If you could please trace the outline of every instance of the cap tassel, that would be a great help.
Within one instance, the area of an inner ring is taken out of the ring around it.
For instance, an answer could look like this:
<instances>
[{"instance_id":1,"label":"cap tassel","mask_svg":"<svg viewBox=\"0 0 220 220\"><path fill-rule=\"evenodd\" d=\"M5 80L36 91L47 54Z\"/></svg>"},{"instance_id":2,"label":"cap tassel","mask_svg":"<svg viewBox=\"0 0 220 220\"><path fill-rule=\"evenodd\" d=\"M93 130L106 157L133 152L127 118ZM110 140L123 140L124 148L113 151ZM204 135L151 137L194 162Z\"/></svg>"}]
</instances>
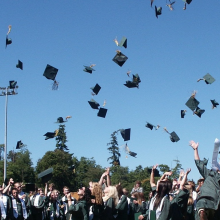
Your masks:
<instances>
[{"instance_id":1,"label":"cap tassel","mask_svg":"<svg viewBox=\"0 0 220 220\"><path fill-rule=\"evenodd\" d=\"M184 6L183 10L186 10L186 3L184 3Z\"/></svg>"},{"instance_id":2,"label":"cap tassel","mask_svg":"<svg viewBox=\"0 0 220 220\"><path fill-rule=\"evenodd\" d=\"M9 24L8 29L7 36L11 31L12 26L10 25Z\"/></svg>"},{"instance_id":3,"label":"cap tassel","mask_svg":"<svg viewBox=\"0 0 220 220\"><path fill-rule=\"evenodd\" d=\"M168 133L169 135L169 133L166 127L164 127L164 131Z\"/></svg>"},{"instance_id":4,"label":"cap tassel","mask_svg":"<svg viewBox=\"0 0 220 220\"><path fill-rule=\"evenodd\" d=\"M160 126L161 125L157 125L155 128L155 130L158 130Z\"/></svg>"},{"instance_id":5,"label":"cap tassel","mask_svg":"<svg viewBox=\"0 0 220 220\"><path fill-rule=\"evenodd\" d=\"M116 50L117 54L120 55L121 53L121 51L120 50Z\"/></svg>"},{"instance_id":6,"label":"cap tassel","mask_svg":"<svg viewBox=\"0 0 220 220\"><path fill-rule=\"evenodd\" d=\"M66 116L66 120L72 118L72 116Z\"/></svg>"},{"instance_id":7,"label":"cap tassel","mask_svg":"<svg viewBox=\"0 0 220 220\"><path fill-rule=\"evenodd\" d=\"M103 107L106 105L106 100L104 100Z\"/></svg>"},{"instance_id":8,"label":"cap tassel","mask_svg":"<svg viewBox=\"0 0 220 220\"><path fill-rule=\"evenodd\" d=\"M190 96L193 98L195 98L197 91L193 91L192 95Z\"/></svg>"},{"instance_id":9,"label":"cap tassel","mask_svg":"<svg viewBox=\"0 0 220 220\"><path fill-rule=\"evenodd\" d=\"M59 83L55 80L54 81L54 82L52 86L52 90L57 90L58 88Z\"/></svg>"},{"instance_id":10,"label":"cap tassel","mask_svg":"<svg viewBox=\"0 0 220 220\"><path fill-rule=\"evenodd\" d=\"M117 38L117 37L113 40L118 47L119 44Z\"/></svg>"},{"instance_id":11,"label":"cap tassel","mask_svg":"<svg viewBox=\"0 0 220 220\"><path fill-rule=\"evenodd\" d=\"M90 66L91 68L97 65L95 64L91 64Z\"/></svg>"}]
</instances>

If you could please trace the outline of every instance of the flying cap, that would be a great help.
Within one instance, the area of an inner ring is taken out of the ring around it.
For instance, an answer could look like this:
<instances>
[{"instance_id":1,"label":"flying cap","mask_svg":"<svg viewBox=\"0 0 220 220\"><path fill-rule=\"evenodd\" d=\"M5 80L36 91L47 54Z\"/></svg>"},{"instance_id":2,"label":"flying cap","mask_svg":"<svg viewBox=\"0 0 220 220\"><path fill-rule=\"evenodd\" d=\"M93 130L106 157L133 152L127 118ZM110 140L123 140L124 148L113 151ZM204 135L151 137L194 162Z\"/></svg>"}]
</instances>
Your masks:
<instances>
[{"instance_id":1,"label":"flying cap","mask_svg":"<svg viewBox=\"0 0 220 220\"><path fill-rule=\"evenodd\" d=\"M54 80L55 80L56 76L58 72L58 69L48 64L47 65L43 74L43 77L44 75L47 79Z\"/></svg>"},{"instance_id":2,"label":"flying cap","mask_svg":"<svg viewBox=\"0 0 220 220\"><path fill-rule=\"evenodd\" d=\"M22 71L23 69L23 64L19 59L18 61L18 65L17 63L16 67L21 69Z\"/></svg>"},{"instance_id":3,"label":"flying cap","mask_svg":"<svg viewBox=\"0 0 220 220\"><path fill-rule=\"evenodd\" d=\"M158 15L161 15L162 13L162 7L156 7L155 5L155 14L158 19Z\"/></svg>"},{"instance_id":4,"label":"flying cap","mask_svg":"<svg viewBox=\"0 0 220 220\"><path fill-rule=\"evenodd\" d=\"M12 42L12 39L8 38L8 35L6 38L6 48L8 44L9 46Z\"/></svg>"},{"instance_id":5,"label":"flying cap","mask_svg":"<svg viewBox=\"0 0 220 220\"><path fill-rule=\"evenodd\" d=\"M114 56L113 61L118 64L118 65L122 67L124 63L125 63L128 58L128 57L121 52L119 51L116 52L118 53Z\"/></svg>"},{"instance_id":6,"label":"flying cap","mask_svg":"<svg viewBox=\"0 0 220 220\"><path fill-rule=\"evenodd\" d=\"M98 114L97 112L97 116L104 118L105 118L107 113L107 109L103 108L100 108Z\"/></svg>"},{"instance_id":7,"label":"flying cap","mask_svg":"<svg viewBox=\"0 0 220 220\"><path fill-rule=\"evenodd\" d=\"M129 155L133 157L136 157L137 153L129 151Z\"/></svg>"},{"instance_id":8,"label":"flying cap","mask_svg":"<svg viewBox=\"0 0 220 220\"><path fill-rule=\"evenodd\" d=\"M186 110L181 110L181 118L185 118L184 117L186 113Z\"/></svg>"},{"instance_id":9,"label":"flying cap","mask_svg":"<svg viewBox=\"0 0 220 220\"><path fill-rule=\"evenodd\" d=\"M185 105L191 109L193 111L196 109L200 102L194 97L192 95L185 104Z\"/></svg>"},{"instance_id":10,"label":"flying cap","mask_svg":"<svg viewBox=\"0 0 220 220\"><path fill-rule=\"evenodd\" d=\"M202 78L197 80L198 83L200 80L204 80L206 83L207 84L211 84L216 80L208 73Z\"/></svg>"},{"instance_id":11,"label":"flying cap","mask_svg":"<svg viewBox=\"0 0 220 220\"><path fill-rule=\"evenodd\" d=\"M144 126L150 129L151 130L152 130L154 126L151 124L147 122L148 123Z\"/></svg>"},{"instance_id":12,"label":"flying cap","mask_svg":"<svg viewBox=\"0 0 220 220\"><path fill-rule=\"evenodd\" d=\"M139 84L141 82L140 78L138 74L134 74L136 75L133 75L133 82L137 84Z\"/></svg>"},{"instance_id":13,"label":"flying cap","mask_svg":"<svg viewBox=\"0 0 220 220\"><path fill-rule=\"evenodd\" d=\"M42 136L46 136L45 139L46 140L53 138L56 136L56 132L48 132Z\"/></svg>"},{"instance_id":14,"label":"flying cap","mask_svg":"<svg viewBox=\"0 0 220 220\"><path fill-rule=\"evenodd\" d=\"M17 141L16 148L16 149L20 149L23 145L22 141Z\"/></svg>"},{"instance_id":15,"label":"flying cap","mask_svg":"<svg viewBox=\"0 0 220 220\"><path fill-rule=\"evenodd\" d=\"M192 1L193 0L182 0L188 4L190 4Z\"/></svg>"},{"instance_id":16,"label":"flying cap","mask_svg":"<svg viewBox=\"0 0 220 220\"><path fill-rule=\"evenodd\" d=\"M25 184L25 192L29 193L31 191L35 191L36 187L35 189L35 184L33 183L29 183Z\"/></svg>"},{"instance_id":17,"label":"flying cap","mask_svg":"<svg viewBox=\"0 0 220 220\"><path fill-rule=\"evenodd\" d=\"M201 118L201 115L206 111L202 109L201 110L198 106L194 112L194 114L198 115L197 116Z\"/></svg>"},{"instance_id":18,"label":"flying cap","mask_svg":"<svg viewBox=\"0 0 220 220\"><path fill-rule=\"evenodd\" d=\"M83 71L87 72L91 74L93 73L91 72L96 70L94 69L90 66L83 66L85 67Z\"/></svg>"},{"instance_id":19,"label":"flying cap","mask_svg":"<svg viewBox=\"0 0 220 220\"><path fill-rule=\"evenodd\" d=\"M101 88L97 83L94 88L93 86L92 88L91 88L93 92L97 95L99 92Z\"/></svg>"},{"instance_id":20,"label":"flying cap","mask_svg":"<svg viewBox=\"0 0 220 220\"><path fill-rule=\"evenodd\" d=\"M124 85L129 88L138 88L138 84L135 83L131 81L126 81L126 83Z\"/></svg>"},{"instance_id":21,"label":"flying cap","mask_svg":"<svg viewBox=\"0 0 220 220\"><path fill-rule=\"evenodd\" d=\"M58 117L57 120L56 124L57 123L64 123L67 122L63 120L63 117Z\"/></svg>"},{"instance_id":22,"label":"flying cap","mask_svg":"<svg viewBox=\"0 0 220 220\"><path fill-rule=\"evenodd\" d=\"M170 140L173 142L178 142L180 139L177 134L173 131L174 132L170 133Z\"/></svg>"},{"instance_id":23,"label":"flying cap","mask_svg":"<svg viewBox=\"0 0 220 220\"><path fill-rule=\"evenodd\" d=\"M91 99L91 100L87 102L90 104L91 108L95 109L99 109L99 105L100 107L99 103L98 103L93 99Z\"/></svg>"},{"instance_id":24,"label":"flying cap","mask_svg":"<svg viewBox=\"0 0 220 220\"><path fill-rule=\"evenodd\" d=\"M123 46L125 48L127 48L127 38L125 37L123 37L118 46L122 47Z\"/></svg>"},{"instance_id":25,"label":"flying cap","mask_svg":"<svg viewBox=\"0 0 220 220\"><path fill-rule=\"evenodd\" d=\"M13 81L9 81L9 88L11 89L15 89L16 87L17 81L11 80Z\"/></svg>"},{"instance_id":26,"label":"flying cap","mask_svg":"<svg viewBox=\"0 0 220 220\"><path fill-rule=\"evenodd\" d=\"M53 168L48 168L50 169L45 170L42 172L38 174L38 178L41 178L42 180L42 182L46 183L47 182L52 178Z\"/></svg>"},{"instance_id":27,"label":"flying cap","mask_svg":"<svg viewBox=\"0 0 220 220\"><path fill-rule=\"evenodd\" d=\"M211 101L213 110L215 107L216 109L218 104L219 106L219 103L214 100L216 99L212 100Z\"/></svg>"},{"instance_id":28,"label":"flying cap","mask_svg":"<svg viewBox=\"0 0 220 220\"><path fill-rule=\"evenodd\" d=\"M128 129L120 129L120 131L121 135L125 142L126 141L130 140L130 135L131 129L130 128Z\"/></svg>"}]
</instances>

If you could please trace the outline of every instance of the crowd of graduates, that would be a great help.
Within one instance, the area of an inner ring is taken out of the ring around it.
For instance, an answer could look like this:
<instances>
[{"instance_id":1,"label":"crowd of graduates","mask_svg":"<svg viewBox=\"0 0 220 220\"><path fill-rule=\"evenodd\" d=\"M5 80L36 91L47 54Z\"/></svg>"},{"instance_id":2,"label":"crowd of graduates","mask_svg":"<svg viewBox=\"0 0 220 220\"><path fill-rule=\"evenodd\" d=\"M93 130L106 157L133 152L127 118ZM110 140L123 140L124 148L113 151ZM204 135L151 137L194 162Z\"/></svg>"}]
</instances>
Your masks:
<instances>
[{"instance_id":1,"label":"crowd of graduates","mask_svg":"<svg viewBox=\"0 0 220 220\"><path fill-rule=\"evenodd\" d=\"M70 188L64 185L62 193L58 191L53 183L45 182L45 188L38 188L34 185L34 191L27 190L23 192L23 186L21 182L14 183L12 178L6 183L0 186L0 208L1 220L5 219L10 220L22 220L26 219L31 220L138 220L144 219L149 220L195 220L199 219L204 220L211 219L216 220L220 219L219 205L220 201L220 171L213 166L212 170L207 169L207 160L200 160L198 149L199 144L191 140L190 145L194 150L194 157L196 165L202 177L198 182L197 187L194 181L186 179L191 169L184 171L180 171L179 178L171 180L172 171L165 172L156 183L154 175L157 165L153 165L150 177L150 183L152 191L149 194L148 198L145 198L140 181L136 181L131 192L124 188L122 182L115 185L111 184L110 170L108 167L97 182L89 182L87 186L81 185L77 192L70 192ZM220 141L216 139L215 146L219 148ZM220 167L219 163L215 165Z\"/></svg>"}]
</instances>

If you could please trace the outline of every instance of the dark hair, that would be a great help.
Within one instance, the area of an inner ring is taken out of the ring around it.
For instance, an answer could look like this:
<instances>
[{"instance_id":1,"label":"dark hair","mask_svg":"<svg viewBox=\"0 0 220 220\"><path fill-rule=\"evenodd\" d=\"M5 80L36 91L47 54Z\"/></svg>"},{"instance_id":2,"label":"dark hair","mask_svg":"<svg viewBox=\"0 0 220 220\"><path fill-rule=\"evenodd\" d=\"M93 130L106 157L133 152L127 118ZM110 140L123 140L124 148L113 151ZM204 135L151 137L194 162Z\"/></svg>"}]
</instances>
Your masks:
<instances>
[{"instance_id":1,"label":"dark hair","mask_svg":"<svg viewBox=\"0 0 220 220\"><path fill-rule=\"evenodd\" d=\"M124 194L122 186L118 184L117 186L116 184L116 188L118 193L118 197L121 198L122 194L123 196Z\"/></svg>"},{"instance_id":2,"label":"dark hair","mask_svg":"<svg viewBox=\"0 0 220 220\"><path fill-rule=\"evenodd\" d=\"M84 198L84 199L88 205L91 204L91 190L89 188L85 188L85 189L84 193L85 191Z\"/></svg>"},{"instance_id":3,"label":"dark hair","mask_svg":"<svg viewBox=\"0 0 220 220\"><path fill-rule=\"evenodd\" d=\"M160 181L158 187L158 189L155 202L154 205L154 209L157 209L160 204L162 199L163 199L163 197L169 193L172 188L172 182L169 180L165 180L167 181Z\"/></svg>"},{"instance_id":4,"label":"dark hair","mask_svg":"<svg viewBox=\"0 0 220 220\"><path fill-rule=\"evenodd\" d=\"M135 183L135 184L139 184L141 187L141 183L138 179Z\"/></svg>"}]
</instances>

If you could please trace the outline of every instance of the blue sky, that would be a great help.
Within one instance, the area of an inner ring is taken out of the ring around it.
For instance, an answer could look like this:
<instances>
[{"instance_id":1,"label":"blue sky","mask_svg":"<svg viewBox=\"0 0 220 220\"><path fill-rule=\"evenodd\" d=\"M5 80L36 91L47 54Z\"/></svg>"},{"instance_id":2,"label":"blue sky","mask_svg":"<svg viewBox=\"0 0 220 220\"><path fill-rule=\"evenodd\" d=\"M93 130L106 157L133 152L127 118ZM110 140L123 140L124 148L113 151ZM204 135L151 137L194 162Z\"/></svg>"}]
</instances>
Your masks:
<instances>
[{"instance_id":1,"label":"blue sky","mask_svg":"<svg viewBox=\"0 0 220 220\"><path fill-rule=\"evenodd\" d=\"M177 157L185 169L191 167L192 171L188 178L198 179L200 176L194 163L192 150L187 143L192 139L200 143L199 151L201 156L209 159L209 168L215 138L220 138L219 127L219 108L212 110L210 99L215 99L220 102L219 85L219 60L220 54L218 46L220 31L218 10L220 5L219 1L215 0L211 4L204 0L198 1L194 0L187 6L187 10L183 10L184 3L180 0L174 4L174 11L170 11L166 1L155 0L151 9L150 1L140 0L136 1L132 0L104 1L99 0L45 1L4 1L0 3L1 8L0 39L1 44L0 51L0 87L8 86L9 80L16 80L19 86L18 95L9 97L8 110L8 150L15 148L17 140L21 140L30 150L34 165L44 155L46 151L55 149L55 139L45 141L43 135L47 132L51 132L58 128L58 124L54 123L58 117L73 116L66 124L69 151L79 158L83 156L90 158L94 157L99 165L108 166L107 158L110 156L107 150L107 144L113 131L123 128L131 128L131 140L127 142L130 150L137 153L137 158L125 158L126 154L122 149L121 164L132 169L141 164L143 167L155 164L165 164L174 166ZM101 104L106 100L106 107L108 111L105 119L96 116L97 111L90 108L88 101L92 98L90 88L97 83L102 87L98 95L93 98ZM198 91L196 97L200 102L200 107L206 110L201 119L194 115L185 105L193 90ZM59 69L56 79L59 83L59 88L56 92L51 90L52 81L46 79L43 75L47 63ZM123 85L128 78L126 73L130 69L132 74L138 73L141 79L139 89L129 89ZM4 136L5 98L0 96L0 142L4 144ZM121 50L129 58L122 68L112 61L117 49ZM118 48L112 40L117 36L119 41L124 35L128 40L128 48ZM181 139L178 143L172 143L167 133L162 130L166 126L169 132L175 131ZM202 77L208 72L217 80L211 85L207 85L204 81L196 82ZM9 36L14 42L5 49L5 37L8 30L8 25L13 25ZM89 65L95 63L94 72L90 74L83 71L83 65ZM150 130L145 127L146 121L161 126L159 130ZM162 6L162 16L155 18L154 5ZM25 66L23 71L15 67L19 58ZM184 119L180 118L180 109L187 109L187 113ZM118 135L119 146L124 144L123 139Z\"/></svg>"}]
</instances>

